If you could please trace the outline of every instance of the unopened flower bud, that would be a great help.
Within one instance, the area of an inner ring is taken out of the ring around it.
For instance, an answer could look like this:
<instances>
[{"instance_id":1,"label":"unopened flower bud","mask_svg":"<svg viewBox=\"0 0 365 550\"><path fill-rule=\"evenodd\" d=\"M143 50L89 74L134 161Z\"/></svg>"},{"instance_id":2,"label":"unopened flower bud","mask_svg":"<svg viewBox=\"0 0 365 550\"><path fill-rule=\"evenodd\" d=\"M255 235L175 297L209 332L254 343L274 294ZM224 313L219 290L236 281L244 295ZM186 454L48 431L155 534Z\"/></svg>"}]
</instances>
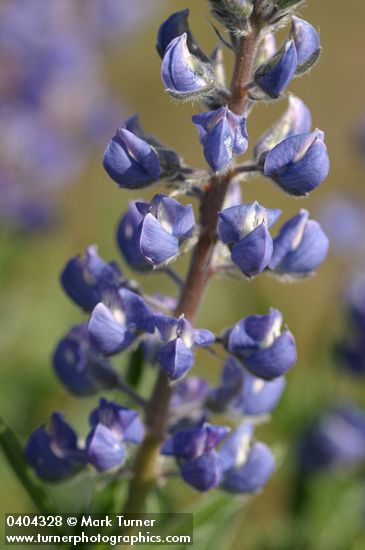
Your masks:
<instances>
[{"instance_id":1,"label":"unopened flower bud","mask_svg":"<svg viewBox=\"0 0 365 550\"><path fill-rule=\"evenodd\" d=\"M265 64L258 68L254 76L254 80L257 86L262 90L270 97L275 99L281 96L294 76L297 68L297 54L294 42L293 40L288 40L275 56L272 58Z\"/></svg>"},{"instance_id":2,"label":"unopened flower bud","mask_svg":"<svg viewBox=\"0 0 365 550\"><path fill-rule=\"evenodd\" d=\"M301 210L299 214L295 216L283 225L278 235L274 240L274 247L273 254L268 267L272 271L280 275L289 275L295 277L303 277L312 274L326 258L329 247L329 240L318 222L309 219L309 213L305 210Z\"/></svg>"},{"instance_id":3,"label":"unopened flower bud","mask_svg":"<svg viewBox=\"0 0 365 550\"><path fill-rule=\"evenodd\" d=\"M311 67L312 67L317 60L321 51L320 40L318 32L311 24L304 20L297 17L293 16L292 21L291 35L293 39L297 53L297 57L298 63L296 71L298 73L302 73L306 71Z\"/></svg>"},{"instance_id":4,"label":"unopened flower bud","mask_svg":"<svg viewBox=\"0 0 365 550\"><path fill-rule=\"evenodd\" d=\"M141 222L143 221L144 217L138 210L136 207L136 201L130 201L127 210L120 220L117 231L117 242L125 260L129 265L129 266L138 271L150 271L153 267L144 257L139 247Z\"/></svg>"},{"instance_id":5,"label":"unopened flower bud","mask_svg":"<svg viewBox=\"0 0 365 550\"><path fill-rule=\"evenodd\" d=\"M172 40L165 52L162 63L162 79L168 93L178 99L192 99L202 97L212 91L215 85L215 77L213 68L211 64L202 60L202 59L190 51L188 45L188 36L186 32L180 36Z\"/></svg>"},{"instance_id":6,"label":"unopened flower bud","mask_svg":"<svg viewBox=\"0 0 365 550\"><path fill-rule=\"evenodd\" d=\"M73 327L57 346L53 356L53 365L56 373L61 381L72 394L80 396L89 395L96 393L102 389L109 389L115 386L117 377L115 372L107 359L101 356L90 340L88 332L87 323Z\"/></svg>"},{"instance_id":7,"label":"unopened flower bud","mask_svg":"<svg viewBox=\"0 0 365 550\"><path fill-rule=\"evenodd\" d=\"M90 246L86 248L84 255L71 258L67 263L61 275L61 282L64 290L69 297L78 305L86 311L91 311L97 303L101 301L105 291L111 288L117 288L121 286L122 280L122 274L116 263L106 263L98 254L96 246Z\"/></svg>"},{"instance_id":8,"label":"unopened flower bud","mask_svg":"<svg viewBox=\"0 0 365 550\"><path fill-rule=\"evenodd\" d=\"M272 179L287 193L298 196L304 196L314 189L327 177L329 170L329 160L323 132L317 129L313 132L291 136L285 139L273 148L266 156L263 169L264 174Z\"/></svg>"},{"instance_id":9,"label":"unopened flower bud","mask_svg":"<svg viewBox=\"0 0 365 550\"><path fill-rule=\"evenodd\" d=\"M175 152L167 149L163 146L154 138L145 134L139 123L138 117L132 117L126 121L122 127L118 129L116 134L109 143L104 153L103 162L104 167L108 174L120 187L130 189L137 189L145 187L158 181L163 178L174 178L177 174L180 167L179 158Z\"/></svg>"},{"instance_id":10,"label":"unopened flower bud","mask_svg":"<svg viewBox=\"0 0 365 550\"><path fill-rule=\"evenodd\" d=\"M43 427L39 427L31 434L25 448L25 455L27 460L39 477L47 481L59 481L67 478L78 472L86 462L85 452L78 447L76 432L64 421L62 413L53 413L51 419L50 426L48 430Z\"/></svg>"},{"instance_id":11,"label":"unopened flower bud","mask_svg":"<svg viewBox=\"0 0 365 550\"><path fill-rule=\"evenodd\" d=\"M143 187L159 180L161 175L160 161L156 152L147 142L136 136L125 128L121 128L109 144L104 154L103 165L110 177L122 187L133 189L137 189Z\"/></svg>"},{"instance_id":12,"label":"unopened flower bud","mask_svg":"<svg viewBox=\"0 0 365 550\"><path fill-rule=\"evenodd\" d=\"M184 9L184 10L176 12L169 16L167 20L162 23L160 27L158 32L157 43L157 49L162 59L171 41L180 36L184 33L189 33L189 25L188 23L189 9Z\"/></svg>"},{"instance_id":13,"label":"unopened flower bud","mask_svg":"<svg viewBox=\"0 0 365 550\"><path fill-rule=\"evenodd\" d=\"M301 99L293 95L289 95L289 104L286 112L282 115L280 119L276 121L272 127L260 137L254 148L254 157L258 164L264 159L264 155L282 141L291 136L303 133L309 132L311 128L311 115L309 110Z\"/></svg>"}]
</instances>

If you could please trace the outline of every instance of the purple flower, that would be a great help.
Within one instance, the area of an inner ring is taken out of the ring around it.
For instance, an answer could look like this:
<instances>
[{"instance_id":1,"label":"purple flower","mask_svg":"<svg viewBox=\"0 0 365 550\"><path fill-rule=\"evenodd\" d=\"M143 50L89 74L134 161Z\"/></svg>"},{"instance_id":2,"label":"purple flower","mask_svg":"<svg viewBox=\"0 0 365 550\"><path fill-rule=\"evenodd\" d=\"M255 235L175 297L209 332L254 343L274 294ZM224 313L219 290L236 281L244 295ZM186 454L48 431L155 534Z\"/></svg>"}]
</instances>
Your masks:
<instances>
[{"instance_id":1,"label":"purple flower","mask_svg":"<svg viewBox=\"0 0 365 550\"><path fill-rule=\"evenodd\" d=\"M173 259L179 254L181 244L190 237L191 237L195 227L195 221L192 205L184 206L174 199L162 194L158 194L152 200L150 204L143 202L137 202L136 207L143 217L139 230L139 248L146 261L155 266L160 266Z\"/></svg>"},{"instance_id":2,"label":"purple flower","mask_svg":"<svg viewBox=\"0 0 365 550\"><path fill-rule=\"evenodd\" d=\"M264 223L261 223L242 240L232 248L232 260L241 270L247 277L252 277L263 271L268 264L272 254L272 240L267 228Z\"/></svg>"},{"instance_id":3,"label":"purple flower","mask_svg":"<svg viewBox=\"0 0 365 550\"><path fill-rule=\"evenodd\" d=\"M316 420L304 436L300 443L299 450L299 458L301 467L305 470L312 471L326 469L341 469L355 466L365 460L365 412L359 409L350 404L347 404L328 411Z\"/></svg>"},{"instance_id":4,"label":"purple flower","mask_svg":"<svg viewBox=\"0 0 365 550\"><path fill-rule=\"evenodd\" d=\"M280 97L294 76L297 68L297 54L295 45L293 40L288 40L275 56L268 61L268 62L257 69L254 76L255 83L260 88L271 98L276 98Z\"/></svg>"},{"instance_id":5,"label":"purple flower","mask_svg":"<svg viewBox=\"0 0 365 550\"><path fill-rule=\"evenodd\" d=\"M266 381L245 373L242 391L233 402L232 405L233 409L243 415L248 416L255 416L270 413L276 406L282 395L285 388L285 378L280 376L273 380Z\"/></svg>"},{"instance_id":6,"label":"purple flower","mask_svg":"<svg viewBox=\"0 0 365 550\"><path fill-rule=\"evenodd\" d=\"M107 427L116 437L123 437L124 441L136 444L138 444L142 442L144 435L144 428L139 415L138 411L124 407L113 401L108 401L105 399L101 398L98 407L91 412L89 419L91 428L95 428L100 423Z\"/></svg>"},{"instance_id":7,"label":"purple flower","mask_svg":"<svg viewBox=\"0 0 365 550\"><path fill-rule=\"evenodd\" d=\"M229 435L224 442L219 452L223 471L226 472L235 468L238 464L245 461L251 444L254 432L253 424L245 422L238 425Z\"/></svg>"},{"instance_id":8,"label":"purple flower","mask_svg":"<svg viewBox=\"0 0 365 550\"><path fill-rule=\"evenodd\" d=\"M43 427L39 427L31 434L25 448L25 455L27 460L39 477L47 481L57 481L65 479L78 472L85 463L85 456L83 451L78 447L76 434L68 424L63 420L63 416L59 413L53 413L51 419L50 426L48 431Z\"/></svg>"},{"instance_id":9,"label":"purple flower","mask_svg":"<svg viewBox=\"0 0 365 550\"><path fill-rule=\"evenodd\" d=\"M196 489L200 491L206 491L216 486L220 483L222 474L221 461L215 449L219 444L229 433L230 429L224 426L216 426L206 423L176 432L173 436L164 443L161 449L162 454L173 456L177 458L182 478Z\"/></svg>"},{"instance_id":10,"label":"purple flower","mask_svg":"<svg viewBox=\"0 0 365 550\"><path fill-rule=\"evenodd\" d=\"M260 137L254 148L254 157L259 164L261 159L265 159L265 154L285 139L294 135L309 132L311 128L311 115L309 110L301 99L293 95L289 95L289 103L287 111L284 114L273 126Z\"/></svg>"},{"instance_id":11,"label":"purple flower","mask_svg":"<svg viewBox=\"0 0 365 550\"><path fill-rule=\"evenodd\" d=\"M327 177L329 170L329 160L326 146L324 142L324 134L319 129L313 132L296 135L285 139L273 148L267 155L264 164L263 171L266 176L272 179L287 193L298 196L304 196L314 189Z\"/></svg>"},{"instance_id":12,"label":"purple flower","mask_svg":"<svg viewBox=\"0 0 365 550\"><path fill-rule=\"evenodd\" d=\"M121 187L131 189L138 189L146 186L159 180L161 176L161 167L159 158L155 149L148 143L124 127L118 129L116 134L109 143L104 153L103 164L105 169L111 178Z\"/></svg>"},{"instance_id":13,"label":"purple flower","mask_svg":"<svg viewBox=\"0 0 365 550\"><path fill-rule=\"evenodd\" d=\"M227 426L222 426L212 425L208 423L204 423L201 425L176 432L173 436L165 441L161 448L161 454L165 455L174 456L177 458L187 460L193 460L214 449L226 437L230 430Z\"/></svg>"},{"instance_id":14,"label":"purple flower","mask_svg":"<svg viewBox=\"0 0 365 550\"><path fill-rule=\"evenodd\" d=\"M179 99L198 97L209 93L214 88L215 80L214 72L211 64L204 61L198 56L189 51L188 42L188 36L185 31L182 35L177 37L172 40L165 51L162 63L162 79L167 92Z\"/></svg>"},{"instance_id":15,"label":"purple flower","mask_svg":"<svg viewBox=\"0 0 365 550\"><path fill-rule=\"evenodd\" d=\"M228 245L237 243L250 233L263 222L268 228L275 223L282 212L277 209L267 209L263 207L256 201L249 204L232 206L224 210L219 213L219 232L221 240Z\"/></svg>"},{"instance_id":16,"label":"purple flower","mask_svg":"<svg viewBox=\"0 0 365 550\"><path fill-rule=\"evenodd\" d=\"M246 276L251 277L258 274L266 268L271 258L273 247L273 243L268 228L277 220L280 215L281 211L276 209L266 209L255 202L251 204L234 206L226 209L219 213L219 232L221 240L230 247L232 260L241 270Z\"/></svg>"},{"instance_id":17,"label":"purple flower","mask_svg":"<svg viewBox=\"0 0 365 550\"><path fill-rule=\"evenodd\" d=\"M146 133L140 123L139 115L135 114L125 121L122 127L130 132L135 136L146 142L157 153L160 165L161 174L160 175L160 179L174 179L178 174L180 170L180 160L178 154L174 151L167 148L152 135Z\"/></svg>"},{"instance_id":18,"label":"purple flower","mask_svg":"<svg viewBox=\"0 0 365 550\"><path fill-rule=\"evenodd\" d=\"M140 124L138 115L134 115L125 121L121 128L118 129L116 134L107 147L104 154L103 164L110 177L122 187L130 189L135 189L144 187L164 178L171 179L175 178L180 169L180 161L178 155L173 151L166 148L157 140L152 136L146 134Z\"/></svg>"},{"instance_id":19,"label":"purple flower","mask_svg":"<svg viewBox=\"0 0 365 550\"><path fill-rule=\"evenodd\" d=\"M116 466L120 466L124 462L126 452L125 443L130 443L139 444L143 440L144 434L144 428L137 411L123 407L114 402L101 399L98 407L90 413L90 421L91 431L88 436L87 441L87 454L89 462L99 471L104 471Z\"/></svg>"},{"instance_id":20,"label":"purple flower","mask_svg":"<svg viewBox=\"0 0 365 550\"><path fill-rule=\"evenodd\" d=\"M94 309L89 322L88 329L91 339L94 344L103 354L108 355L117 353L125 349L131 345L137 336L143 332L154 333L154 314L146 304L143 298L130 290L122 288L117 292L110 295L104 303L100 302Z\"/></svg>"},{"instance_id":21,"label":"purple flower","mask_svg":"<svg viewBox=\"0 0 365 550\"><path fill-rule=\"evenodd\" d=\"M107 427L102 424L98 424L89 434L86 441L88 462L89 461L100 473L114 467L123 465L125 460L126 450L122 438L115 437L111 431Z\"/></svg>"},{"instance_id":22,"label":"purple flower","mask_svg":"<svg viewBox=\"0 0 365 550\"><path fill-rule=\"evenodd\" d=\"M302 209L299 213L284 224L280 230L279 234L274 240L274 250L268 268L272 271L280 275L288 275L296 277L301 277L309 275L315 271L325 259L327 255L329 247L329 241L318 222L309 219L309 215L308 211Z\"/></svg>"},{"instance_id":23,"label":"purple flower","mask_svg":"<svg viewBox=\"0 0 365 550\"><path fill-rule=\"evenodd\" d=\"M242 392L244 385L244 380L246 376L242 366L235 358L229 357L223 367L221 374L221 381L220 385L209 392L206 401L207 406L214 411L219 412L224 412L228 410L230 406Z\"/></svg>"},{"instance_id":24,"label":"purple flower","mask_svg":"<svg viewBox=\"0 0 365 550\"><path fill-rule=\"evenodd\" d=\"M160 27L158 32L157 43L157 49L162 59L170 43L176 38L180 37L184 32L189 36L190 31L188 21L189 13L189 9L184 9L184 10L176 12L169 16L167 20L162 23Z\"/></svg>"},{"instance_id":25,"label":"purple flower","mask_svg":"<svg viewBox=\"0 0 365 550\"><path fill-rule=\"evenodd\" d=\"M247 149L248 143L247 141L246 120L244 116L237 115L230 111L228 107L222 107L213 111L197 114L192 117L193 122L197 126L199 134L199 139L204 147L204 155L209 165L214 172L220 172L226 169L232 161L234 154L243 154Z\"/></svg>"},{"instance_id":26,"label":"purple flower","mask_svg":"<svg viewBox=\"0 0 365 550\"><path fill-rule=\"evenodd\" d=\"M271 412L277 404L285 388L285 380L282 376L270 381L266 381L249 374L235 358L229 357L222 371L221 384L207 395L207 403L209 407L218 412L236 413L245 416L253 416L265 414Z\"/></svg>"},{"instance_id":27,"label":"purple flower","mask_svg":"<svg viewBox=\"0 0 365 550\"><path fill-rule=\"evenodd\" d=\"M165 343L160 349L158 356L159 363L161 367L172 380L176 380L182 377L189 370L193 367L194 361L194 348L196 347L209 345L215 341L215 336L210 331L203 329L194 329L183 315L178 319L160 314L155 316L155 325L160 333L162 338Z\"/></svg>"},{"instance_id":28,"label":"purple flower","mask_svg":"<svg viewBox=\"0 0 365 550\"><path fill-rule=\"evenodd\" d=\"M61 381L71 393L80 396L93 394L103 388L108 389L112 388L116 381L116 374L107 360L101 356L90 341L87 323L74 326L68 333L59 343L56 348L53 357L53 365L57 375Z\"/></svg>"},{"instance_id":29,"label":"purple flower","mask_svg":"<svg viewBox=\"0 0 365 550\"><path fill-rule=\"evenodd\" d=\"M61 281L63 288L68 295L74 302L85 310L90 311L94 308L96 304L102 300L104 293L113 288L118 288L122 280L122 274L118 266L114 263L107 263L98 255L96 246L89 246L85 251L84 256L77 256L68 261L61 275Z\"/></svg>"},{"instance_id":30,"label":"purple flower","mask_svg":"<svg viewBox=\"0 0 365 550\"><path fill-rule=\"evenodd\" d=\"M152 267L151 263L147 262L141 252L139 243L140 243L141 222L143 221L144 217L139 211L136 206L136 201L130 201L128 204L128 209L122 217L118 226L117 233L117 242L125 260L129 265L129 266L138 271L151 271Z\"/></svg>"},{"instance_id":31,"label":"purple flower","mask_svg":"<svg viewBox=\"0 0 365 550\"><path fill-rule=\"evenodd\" d=\"M278 310L271 309L269 314L265 315L255 315L249 316L241 320L231 329L226 334L224 344L228 352L236 356L249 371L255 376L268 380L281 376L296 362L297 356L294 338L290 331L286 329L281 333L282 315Z\"/></svg>"},{"instance_id":32,"label":"purple flower","mask_svg":"<svg viewBox=\"0 0 365 550\"><path fill-rule=\"evenodd\" d=\"M240 182L240 176L235 176L237 177L233 177L228 187L222 207L222 211L223 211L233 206L237 206L241 205L242 200L242 196ZM229 270L232 266L231 259L227 257L227 246L221 241L223 240L218 240L215 247L213 256L212 261L212 266L214 270L219 271L220 269L224 270L228 268Z\"/></svg>"},{"instance_id":33,"label":"purple flower","mask_svg":"<svg viewBox=\"0 0 365 550\"><path fill-rule=\"evenodd\" d=\"M243 424L234 431L223 445L219 453L222 463L223 473L221 486L224 490L234 493L252 493L257 491L265 485L275 469L275 462L272 454L269 448L264 444L257 441L250 446L250 440L252 436L252 426Z\"/></svg>"},{"instance_id":34,"label":"purple flower","mask_svg":"<svg viewBox=\"0 0 365 550\"><path fill-rule=\"evenodd\" d=\"M297 59L298 63L296 71L298 73L302 73L308 70L317 60L321 51L320 40L318 32L311 24L304 20L297 17L293 16L292 21L291 35L294 41L297 54Z\"/></svg>"},{"instance_id":35,"label":"purple flower","mask_svg":"<svg viewBox=\"0 0 365 550\"><path fill-rule=\"evenodd\" d=\"M220 458L216 451L212 450L193 460L190 460L182 463L180 470L183 480L200 492L204 492L216 487L220 484L222 477L222 470Z\"/></svg>"}]
</instances>

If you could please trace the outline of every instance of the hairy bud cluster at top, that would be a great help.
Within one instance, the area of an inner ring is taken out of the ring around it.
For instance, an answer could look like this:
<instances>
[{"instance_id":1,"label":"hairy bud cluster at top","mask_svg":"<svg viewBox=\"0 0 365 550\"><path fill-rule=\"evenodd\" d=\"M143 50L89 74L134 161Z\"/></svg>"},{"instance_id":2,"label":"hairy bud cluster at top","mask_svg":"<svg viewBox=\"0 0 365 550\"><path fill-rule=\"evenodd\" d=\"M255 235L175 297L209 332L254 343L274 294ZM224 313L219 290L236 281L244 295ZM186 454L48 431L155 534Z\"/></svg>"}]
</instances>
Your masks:
<instances>
[{"instance_id":1,"label":"hairy bud cluster at top","mask_svg":"<svg viewBox=\"0 0 365 550\"><path fill-rule=\"evenodd\" d=\"M207 329L194 328L194 316L209 276L233 270L245 280L267 271L281 279L310 277L325 259L329 242L319 223L304 208L276 228L283 211L254 202L242 204L239 186L252 172L275 183L286 194L303 197L320 185L329 172L329 163L323 131L312 127L310 110L301 99L290 95L287 110L255 143L251 160L242 159L249 145L247 119L254 105L263 100L270 102L284 95L291 80L311 67L320 54L319 35L313 26L293 14L300 2L293 0L210 0L212 15L224 28L216 31L221 40L211 55L202 51L189 27L189 9L172 14L159 28L156 47L161 58L161 79L166 92L179 101L193 101L197 111L192 117L207 165L204 171L187 165L181 156L144 131L136 116L122 122L105 150L103 161L106 172L122 189L137 190L164 182L168 193L157 192L149 202L135 197L118 225L117 241L127 266L143 274L156 270L175 279L180 296L147 295L137 283L128 279L115 263L104 262L93 245L67 263L60 280L66 293L89 317L63 337L54 354L54 370L66 388L76 395L86 395L118 388L146 414L146 426L137 411L103 398L90 416L90 430L82 445L59 413L54 414L49 428L37 428L26 446L26 456L38 475L47 480L63 479L91 465L101 472L121 467L137 445L146 462L156 459L156 453L149 455L152 440L160 447L159 476L163 476L164 465L170 456L176 459L176 472L186 482L201 492L218 486L231 493L256 493L267 481L276 465L270 448L255 439L254 426L274 409L285 388L284 374L297 362L297 352L294 338L278 309L243 316L217 336ZM125 380L113 361L120 353L138 348L159 373L155 389L147 403ZM216 386L192 375L197 347L210 351L220 346L220 355L211 355L213 362L224 353L225 361ZM237 63L231 89L225 87L223 47L233 51ZM189 274L184 281L171 270L170 264L193 249ZM289 24L288 36L277 48L274 32L285 24ZM129 504L135 497L142 472L137 464ZM183 194L200 203L200 216L195 215L193 205L177 200Z\"/></svg>"}]
</instances>

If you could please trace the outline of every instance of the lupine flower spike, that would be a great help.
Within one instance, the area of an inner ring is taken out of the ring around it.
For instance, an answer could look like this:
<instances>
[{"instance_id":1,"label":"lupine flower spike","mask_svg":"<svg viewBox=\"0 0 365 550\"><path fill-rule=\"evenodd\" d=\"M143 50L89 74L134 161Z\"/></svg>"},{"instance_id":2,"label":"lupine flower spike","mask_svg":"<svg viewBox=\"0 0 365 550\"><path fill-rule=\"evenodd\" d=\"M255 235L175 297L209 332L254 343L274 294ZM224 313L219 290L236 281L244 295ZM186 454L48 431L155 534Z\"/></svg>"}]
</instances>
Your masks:
<instances>
[{"instance_id":1,"label":"lupine flower spike","mask_svg":"<svg viewBox=\"0 0 365 550\"><path fill-rule=\"evenodd\" d=\"M53 358L54 370L66 389L79 397L114 390L112 402L103 397L90 414L90 432L80 440L59 414L55 412L49 429L42 427L33 432L26 447L26 458L38 475L48 481L62 480L92 466L96 475L111 471L115 483L127 468L132 478L125 507L126 512L143 512L149 491L172 471L193 489L203 492L216 488L233 494L252 494L262 490L276 468L270 447L256 439L254 428L270 418L286 387L285 374L298 361L294 336L283 322L284 315L273 306L268 313L247 315L228 328L221 327L218 335L194 324L207 284L216 273L236 272L243 287L248 281L269 272L282 278L307 276L317 270L327 255L328 239L320 225L304 209L283 224L277 232L274 227L282 213L281 208L261 206L257 201L243 203L240 185L254 172L272 180L289 195L304 196L315 189L328 175L329 163L323 132L312 129L311 112L302 100L291 95L286 113L255 143L252 160L244 159L250 141L246 123L257 100L271 101L283 96L295 75L309 68L320 54L318 31L294 14L300 0L253 1L249 0L209 0L213 16L223 28L214 27L221 43L209 57L201 50L188 24L189 10L177 11L162 23L157 38L163 87L176 100L201 102L193 117L206 166L201 170L187 165L178 152L169 149L143 130L136 115L121 123L105 150L103 162L107 175L123 189L138 190L157 183L168 188L146 199L133 196L117 227L117 244L128 267L146 278L170 276L176 284L177 295L167 295L162 283L153 296L145 293L143 284L128 278L115 262L106 262L98 256L96 247L89 246L84 255L69 259L60 278L65 292L88 317L68 331L56 347ZM236 58L231 88L226 89L223 47L228 47ZM288 39L277 49L275 31L289 21L292 25ZM210 383L196 367L203 354L210 359ZM178 274L180 257L191 255L186 277ZM350 455L362 453L362 440L357 431ZM218 375L213 363L223 361ZM219 312L208 311L215 319L219 323ZM136 386L142 380L143 397ZM128 362L128 378L122 372Z\"/></svg>"}]
</instances>

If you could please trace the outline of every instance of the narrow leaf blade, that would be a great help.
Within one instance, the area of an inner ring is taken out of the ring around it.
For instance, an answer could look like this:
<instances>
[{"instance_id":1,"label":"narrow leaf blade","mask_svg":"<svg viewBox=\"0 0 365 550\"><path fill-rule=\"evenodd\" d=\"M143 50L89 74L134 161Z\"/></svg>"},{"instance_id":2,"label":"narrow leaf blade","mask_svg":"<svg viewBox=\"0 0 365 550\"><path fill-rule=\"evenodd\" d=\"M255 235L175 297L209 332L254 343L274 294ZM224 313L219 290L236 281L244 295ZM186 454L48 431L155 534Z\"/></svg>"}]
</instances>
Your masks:
<instances>
[{"instance_id":1,"label":"narrow leaf blade","mask_svg":"<svg viewBox=\"0 0 365 550\"><path fill-rule=\"evenodd\" d=\"M18 437L14 431L5 421L1 416L0 419L0 446L7 460L9 465L38 510L43 513L52 514L56 513L57 509L41 485L33 475L25 459L23 449Z\"/></svg>"}]
</instances>

